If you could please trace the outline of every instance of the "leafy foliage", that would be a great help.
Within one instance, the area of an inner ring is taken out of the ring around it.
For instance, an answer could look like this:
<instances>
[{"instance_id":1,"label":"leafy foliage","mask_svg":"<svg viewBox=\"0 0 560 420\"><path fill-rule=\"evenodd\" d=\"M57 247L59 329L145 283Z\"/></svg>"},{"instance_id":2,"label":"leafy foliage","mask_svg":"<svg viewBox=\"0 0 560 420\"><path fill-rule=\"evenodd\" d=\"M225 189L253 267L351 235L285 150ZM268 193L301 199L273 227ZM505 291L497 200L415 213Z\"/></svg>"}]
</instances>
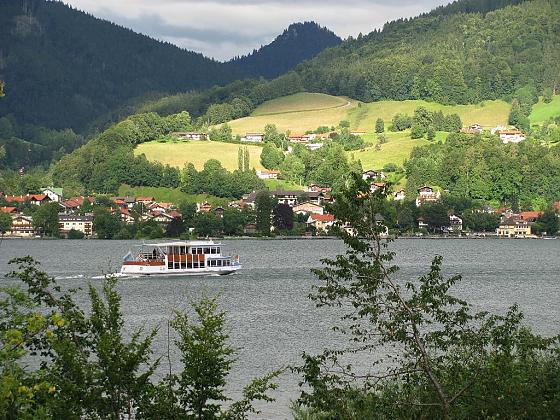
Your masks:
<instances>
[{"instance_id":1,"label":"leafy foliage","mask_svg":"<svg viewBox=\"0 0 560 420\"><path fill-rule=\"evenodd\" d=\"M458 134L451 134L444 144L436 144L414 149L409 160L405 164L408 179L407 190L412 193L422 185L436 185L448 190L454 195L490 201L511 202L517 201L530 208L533 200L540 197L551 203L560 199L559 190L555 187L560 179L560 148L544 146L532 141L505 145L495 136Z\"/></svg>"},{"instance_id":2,"label":"leafy foliage","mask_svg":"<svg viewBox=\"0 0 560 420\"><path fill-rule=\"evenodd\" d=\"M404 281L398 278L398 266L391 265L394 255L380 236L386 228L376 215L385 208L386 192L381 188L371 193L370 186L357 175L348 179L344 190L338 194L331 210L339 221L338 235L346 244L346 253L333 259L323 259L323 269L313 270L321 282L310 297L320 307L334 307L342 311L341 321L333 328L348 336L349 343L347 349L330 349L317 356L303 354L303 365L295 370L302 374L300 404L324 418L470 418L507 414L508 417L535 417L554 418L560 408L558 395L555 391L558 380L544 371L550 368L556 373L560 368L558 353L559 337L545 338L536 335L521 324L522 316L515 305L504 315L492 315L486 312L474 312L470 304L450 292L461 276L444 278L441 257L435 256L428 272L415 281ZM357 353L368 359L367 367L357 369L346 361ZM528 380L532 365L537 367L538 379ZM502 392L511 387L516 389L506 397ZM518 381L517 374L527 380Z\"/></svg>"}]
</instances>

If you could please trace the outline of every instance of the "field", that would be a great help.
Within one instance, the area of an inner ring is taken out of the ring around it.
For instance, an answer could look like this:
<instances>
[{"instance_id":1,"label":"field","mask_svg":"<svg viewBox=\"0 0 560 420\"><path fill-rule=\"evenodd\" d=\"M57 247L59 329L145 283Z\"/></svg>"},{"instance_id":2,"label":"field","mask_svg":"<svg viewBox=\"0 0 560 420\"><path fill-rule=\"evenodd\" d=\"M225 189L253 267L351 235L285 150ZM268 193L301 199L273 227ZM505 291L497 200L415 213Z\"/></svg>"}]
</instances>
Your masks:
<instances>
[{"instance_id":1,"label":"field","mask_svg":"<svg viewBox=\"0 0 560 420\"><path fill-rule=\"evenodd\" d=\"M555 95L551 103L544 103L541 98L539 102L533 106L532 111L529 117L531 124L540 124L549 119L560 116L560 95Z\"/></svg>"},{"instance_id":2,"label":"field","mask_svg":"<svg viewBox=\"0 0 560 420\"><path fill-rule=\"evenodd\" d=\"M266 102L257 108L252 114L252 116L272 115L286 113L313 111L325 109L341 107L348 104L348 99L342 98L320 93L299 93L279 98Z\"/></svg>"},{"instance_id":3,"label":"field","mask_svg":"<svg viewBox=\"0 0 560 420\"><path fill-rule=\"evenodd\" d=\"M154 197L156 201L176 203L184 202L193 203L201 203L207 201L214 206L222 205L222 206L227 204L229 200L204 194L187 194L178 189L167 188L163 187L132 187L124 184L119 188L118 195L121 196L143 196Z\"/></svg>"},{"instance_id":4,"label":"field","mask_svg":"<svg viewBox=\"0 0 560 420\"><path fill-rule=\"evenodd\" d=\"M232 128L233 134L243 135L249 132L262 132L267 124L275 124L279 131L285 132L289 130L292 134L302 134L309 130L313 130L320 126L337 126L340 121L348 118L348 111L357 108L358 102L350 99L322 94L310 93L299 93L269 101L258 107L250 116L231 121L227 124Z\"/></svg>"},{"instance_id":5,"label":"field","mask_svg":"<svg viewBox=\"0 0 560 420\"><path fill-rule=\"evenodd\" d=\"M240 145L231 143L227 143L206 141L194 141L190 142L165 143L155 142L149 142L141 144L135 149L135 155L145 154L147 159L152 161L156 161L183 169L186 163L193 163L198 170L202 169L205 162L211 159L217 159L221 162L223 167L231 171L238 168L238 150ZM249 145L247 146L250 156L250 166L256 169L264 169L260 163L260 155L263 148L259 146Z\"/></svg>"},{"instance_id":6,"label":"field","mask_svg":"<svg viewBox=\"0 0 560 420\"><path fill-rule=\"evenodd\" d=\"M362 151L356 151L348 152L349 157L361 161L364 170L373 169L382 169L385 164L392 163L402 166L404 160L408 158L413 148L417 146L421 146L431 143L424 139L419 139L411 140L409 131L404 132L386 133L389 141L382 145L379 151L375 151L375 147L369 147Z\"/></svg>"},{"instance_id":7,"label":"field","mask_svg":"<svg viewBox=\"0 0 560 420\"><path fill-rule=\"evenodd\" d=\"M474 123L478 123L484 127L489 128L499 125L506 125L510 109L510 105L502 100L488 101L474 105L457 105L451 106L420 100L408 100L404 101L382 101L371 103L362 103L357 107L350 110L347 118L350 122L352 128L357 130L370 131L374 131L375 121L379 118L383 119L387 129L393 117L398 113L410 115L413 115L415 109L421 106L431 111L441 111L445 114L450 114L455 113L459 114L464 125L469 125Z\"/></svg>"}]
</instances>

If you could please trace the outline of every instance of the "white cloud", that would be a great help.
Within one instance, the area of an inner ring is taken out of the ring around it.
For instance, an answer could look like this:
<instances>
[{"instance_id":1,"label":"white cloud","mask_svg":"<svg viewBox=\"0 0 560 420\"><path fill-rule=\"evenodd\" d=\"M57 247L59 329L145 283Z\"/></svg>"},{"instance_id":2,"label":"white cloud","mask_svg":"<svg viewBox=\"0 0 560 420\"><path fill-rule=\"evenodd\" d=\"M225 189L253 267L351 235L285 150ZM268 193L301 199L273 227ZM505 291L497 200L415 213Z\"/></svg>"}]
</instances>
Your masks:
<instances>
[{"instance_id":1,"label":"white cloud","mask_svg":"<svg viewBox=\"0 0 560 420\"><path fill-rule=\"evenodd\" d=\"M71 6L161 40L166 40L184 48L202 53L207 56L222 60L248 53L257 48L270 42L291 23L312 20L330 29L343 38L360 33L366 34L377 28L381 28L385 22L402 17L410 17L429 10L438 5L448 3L444 0L354 0L348 1L324 0L320 1L304 0L267 1L237 0L215 0L211 1L193 0L65 0Z\"/></svg>"}]
</instances>

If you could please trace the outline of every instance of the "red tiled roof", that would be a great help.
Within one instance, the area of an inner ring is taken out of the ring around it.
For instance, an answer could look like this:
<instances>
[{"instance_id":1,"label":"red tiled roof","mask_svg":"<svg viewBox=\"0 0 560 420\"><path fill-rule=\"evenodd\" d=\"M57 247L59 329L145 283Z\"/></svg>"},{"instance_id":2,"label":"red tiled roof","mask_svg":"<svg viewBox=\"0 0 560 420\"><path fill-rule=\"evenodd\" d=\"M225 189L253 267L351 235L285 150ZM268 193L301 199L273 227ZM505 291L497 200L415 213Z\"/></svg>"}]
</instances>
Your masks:
<instances>
[{"instance_id":1,"label":"red tiled roof","mask_svg":"<svg viewBox=\"0 0 560 420\"><path fill-rule=\"evenodd\" d=\"M183 215L177 211L173 210L173 211L168 212L168 215L174 218L179 218Z\"/></svg>"},{"instance_id":2,"label":"red tiled roof","mask_svg":"<svg viewBox=\"0 0 560 420\"><path fill-rule=\"evenodd\" d=\"M16 207L0 207L0 211L8 214L16 212Z\"/></svg>"},{"instance_id":3,"label":"red tiled roof","mask_svg":"<svg viewBox=\"0 0 560 420\"><path fill-rule=\"evenodd\" d=\"M21 195L19 196L5 196L4 199L7 202L17 202L22 203L29 200L31 198L28 196Z\"/></svg>"},{"instance_id":4,"label":"red tiled roof","mask_svg":"<svg viewBox=\"0 0 560 420\"><path fill-rule=\"evenodd\" d=\"M312 220L315 220L323 222L333 222L336 220L335 219L334 215L330 214L322 214L324 215L318 214L311 214L310 216Z\"/></svg>"},{"instance_id":5,"label":"red tiled roof","mask_svg":"<svg viewBox=\"0 0 560 420\"><path fill-rule=\"evenodd\" d=\"M45 194L34 194L29 196L31 197L31 198L37 201L43 201L48 196Z\"/></svg>"},{"instance_id":6,"label":"red tiled roof","mask_svg":"<svg viewBox=\"0 0 560 420\"><path fill-rule=\"evenodd\" d=\"M136 201L152 201L152 202L156 199L153 197L145 196L147 197L138 197L137 196Z\"/></svg>"},{"instance_id":7,"label":"red tiled roof","mask_svg":"<svg viewBox=\"0 0 560 420\"><path fill-rule=\"evenodd\" d=\"M520 215L521 219L525 220L536 219L541 215L542 215L542 212L536 211L523 211L525 212L521 212Z\"/></svg>"}]
</instances>

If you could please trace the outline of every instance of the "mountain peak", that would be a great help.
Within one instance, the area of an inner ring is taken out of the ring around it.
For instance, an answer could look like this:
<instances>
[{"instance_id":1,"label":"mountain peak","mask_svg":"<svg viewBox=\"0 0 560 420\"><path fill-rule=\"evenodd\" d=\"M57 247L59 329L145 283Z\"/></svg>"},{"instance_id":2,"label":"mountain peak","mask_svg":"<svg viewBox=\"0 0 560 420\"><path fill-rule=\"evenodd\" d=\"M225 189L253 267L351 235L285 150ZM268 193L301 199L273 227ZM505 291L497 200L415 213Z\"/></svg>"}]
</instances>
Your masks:
<instances>
[{"instance_id":1,"label":"mountain peak","mask_svg":"<svg viewBox=\"0 0 560 420\"><path fill-rule=\"evenodd\" d=\"M242 70L257 77L274 78L293 68L301 62L312 58L325 49L339 44L343 41L330 30L314 22L305 21L291 24L269 44L262 47L248 55L233 59L232 63Z\"/></svg>"}]
</instances>

